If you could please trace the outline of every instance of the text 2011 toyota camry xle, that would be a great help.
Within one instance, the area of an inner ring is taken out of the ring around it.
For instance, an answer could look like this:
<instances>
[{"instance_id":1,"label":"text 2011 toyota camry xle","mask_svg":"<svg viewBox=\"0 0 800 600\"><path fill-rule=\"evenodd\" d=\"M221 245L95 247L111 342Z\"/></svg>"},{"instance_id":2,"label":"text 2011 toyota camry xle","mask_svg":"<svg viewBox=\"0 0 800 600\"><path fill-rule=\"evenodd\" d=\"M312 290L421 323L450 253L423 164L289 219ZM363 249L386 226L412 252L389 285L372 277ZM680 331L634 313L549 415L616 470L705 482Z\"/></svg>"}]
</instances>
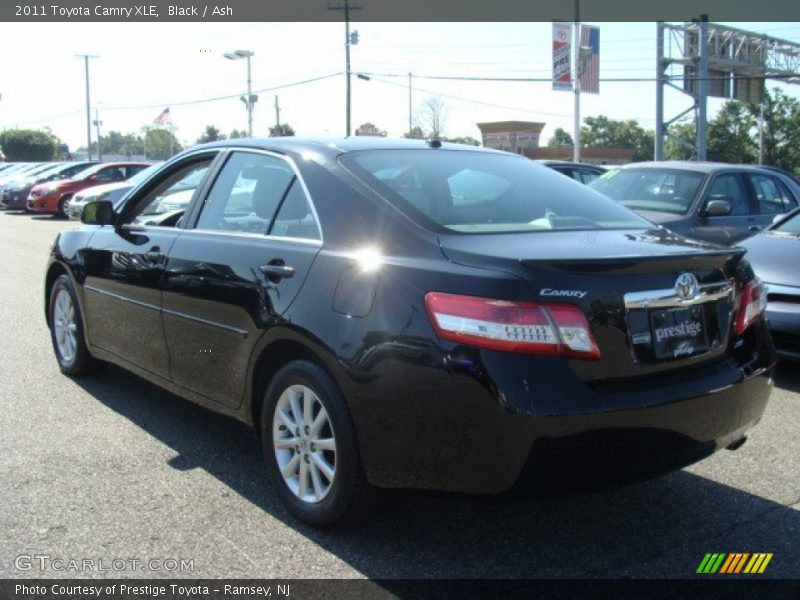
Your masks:
<instances>
[{"instance_id":1,"label":"text 2011 toyota camry xle","mask_svg":"<svg viewBox=\"0 0 800 600\"><path fill-rule=\"evenodd\" d=\"M719 248L687 240L658 227L582 185L520 156L434 142L355 138L328 143L294 139L238 140L195 147L170 160L115 208L104 200L86 205L81 229L62 233L55 242L46 278L46 315L61 371L84 376L109 361L196 402L254 425L262 441L267 467L283 500L297 517L321 525L356 513L371 485L485 493L617 483L679 468L725 447L738 447L765 411L775 352L764 321L765 291L738 248ZM169 203L176 192L187 196L187 203Z\"/></svg>"}]
</instances>

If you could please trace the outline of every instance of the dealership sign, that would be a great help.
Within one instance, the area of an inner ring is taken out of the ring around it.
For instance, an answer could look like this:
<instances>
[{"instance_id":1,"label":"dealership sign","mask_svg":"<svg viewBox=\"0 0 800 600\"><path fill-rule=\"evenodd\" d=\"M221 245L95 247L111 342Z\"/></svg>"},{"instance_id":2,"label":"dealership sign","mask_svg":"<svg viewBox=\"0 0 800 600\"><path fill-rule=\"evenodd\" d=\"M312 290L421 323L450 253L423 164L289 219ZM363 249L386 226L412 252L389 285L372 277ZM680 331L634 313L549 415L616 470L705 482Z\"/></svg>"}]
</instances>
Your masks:
<instances>
[{"instance_id":1,"label":"dealership sign","mask_svg":"<svg viewBox=\"0 0 800 600\"><path fill-rule=\"evenodd\" d=\"M572 23L567 23L553 22L553 90L570 91L573 89L572 83L571 62L571 41Z\"/></svg>"}]
</instances>

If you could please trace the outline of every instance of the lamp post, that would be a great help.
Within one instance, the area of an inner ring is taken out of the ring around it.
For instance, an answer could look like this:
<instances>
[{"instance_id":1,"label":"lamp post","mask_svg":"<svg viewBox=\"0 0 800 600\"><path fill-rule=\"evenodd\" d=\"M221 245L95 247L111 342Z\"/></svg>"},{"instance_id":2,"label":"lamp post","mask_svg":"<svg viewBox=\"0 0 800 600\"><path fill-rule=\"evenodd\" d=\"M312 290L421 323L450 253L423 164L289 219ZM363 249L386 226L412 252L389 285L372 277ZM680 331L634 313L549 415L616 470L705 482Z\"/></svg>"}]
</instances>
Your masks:
<instances>
[{"instance_id":1,"label":"lamp post","mask_svg":"<svg viewBox=\"0 0 800 600\"><path fill-rule=\"evenodd\" d=\"M85 90L86 118L87 140L87 148L88 160L92 160L91 143L91 129L90 98L89 73L89 58L98 58L98 55L82 54L77 54L76 57L83 58L84 62L85 76ZM99 140L98 142L98 150L99 148Z\"/></svg>"},{"instance_id":2,"label":"lamp post","mask_svg":"<svg viewBox=\"0 0 800 600\"><path fill-rule=\"evenodd\" d=\"M247 96L242 96L241 99L245 104L248 114L248 136L252 137L252 115L254 103L257 101L257 96L252 94L251 69L251 58L256 53L248 50L236 50L232 52L223 54L226 59L233 60L246 59L247 65Z\"/></svg>"}]
</instances>

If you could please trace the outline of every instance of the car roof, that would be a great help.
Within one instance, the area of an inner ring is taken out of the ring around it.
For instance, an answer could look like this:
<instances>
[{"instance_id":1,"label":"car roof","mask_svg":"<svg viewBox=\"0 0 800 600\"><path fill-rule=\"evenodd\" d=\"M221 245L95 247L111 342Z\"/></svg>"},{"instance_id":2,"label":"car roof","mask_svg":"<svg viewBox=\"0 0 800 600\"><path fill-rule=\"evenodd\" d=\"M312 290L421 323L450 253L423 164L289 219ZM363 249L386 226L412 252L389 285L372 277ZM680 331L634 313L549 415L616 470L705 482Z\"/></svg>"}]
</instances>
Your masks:
<instances>
[{"instance_id":1,"label":"car roof","mask_svg":"<svg viewBox=\"0 0 800 600\"><path fill-rule=\"evenodd\" d=\"M646 162L631 163L618 167L621 169L642 168L647 169L668 169L692 171L709 174L717 171L730 170L753 172L768 172L768 170L756 165L733 164L708 161L650 161Z\"/></svg>"},{"instance_id":2,"label":"car roof","mask_svg":"<svg viewBox=\"0 0 800 600\"><path fill-rule=\"evenodd\" d=\"M563 160L551 159L536 159L535 162L546 166L560 166L581 167L596 168L604 171L608 169L608 165L598 165L590 163L586 163Z\"/></svg>"},{"instance_id":3,"label":"car roof","mask_svg":"<svg viewBox=\"0 0 800 600\"><path fill-rule=\"evenodd\" d=\"M293 137L253 138L240 138L214 142L193 146L187 150L192 151L203 148L250 147L260 149L290 152L316 151L327 154L334 155L352 151L369 150L386 150L427 149L434 151L440 149L504 154L508 153L483 147L445 142L438 140L410 139L400 138L387 138L372 136L357 136L345 138L305 137Z\"/></svg>"}]
</instances>

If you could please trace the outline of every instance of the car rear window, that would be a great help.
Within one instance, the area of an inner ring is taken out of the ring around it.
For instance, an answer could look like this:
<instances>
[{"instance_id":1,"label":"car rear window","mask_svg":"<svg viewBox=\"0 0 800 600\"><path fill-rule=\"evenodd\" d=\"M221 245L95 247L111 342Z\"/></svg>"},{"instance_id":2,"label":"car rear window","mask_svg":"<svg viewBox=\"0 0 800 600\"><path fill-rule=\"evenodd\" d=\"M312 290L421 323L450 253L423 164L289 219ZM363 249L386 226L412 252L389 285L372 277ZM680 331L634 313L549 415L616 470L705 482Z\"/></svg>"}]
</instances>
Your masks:
<instances>
[{"instance_id":1,"label":"car rear window","mask_svg":"<svg viewBox=\"0 0 800 600\"><path fill-rule=\"evenodd\" d=\"M648 227L648 222L605 197L554 171L523 157L507 154L439 149L356 151L341 155L340 163L418 223L431 229L463 233L526 232L571 229L624 229Z\"/></svg>"},{"instance_id":2,"label":"car rear window","mask_svg":"<svg viewBox=\"0 0 800 600\"><path fill-rule=\"evenodd\" d=\"M687 213L705 176L701 172L651 168L641 169L631 168L608 171L590 183L590 187L631 209L681 214Z\"/></svg>"}]
</instances>

